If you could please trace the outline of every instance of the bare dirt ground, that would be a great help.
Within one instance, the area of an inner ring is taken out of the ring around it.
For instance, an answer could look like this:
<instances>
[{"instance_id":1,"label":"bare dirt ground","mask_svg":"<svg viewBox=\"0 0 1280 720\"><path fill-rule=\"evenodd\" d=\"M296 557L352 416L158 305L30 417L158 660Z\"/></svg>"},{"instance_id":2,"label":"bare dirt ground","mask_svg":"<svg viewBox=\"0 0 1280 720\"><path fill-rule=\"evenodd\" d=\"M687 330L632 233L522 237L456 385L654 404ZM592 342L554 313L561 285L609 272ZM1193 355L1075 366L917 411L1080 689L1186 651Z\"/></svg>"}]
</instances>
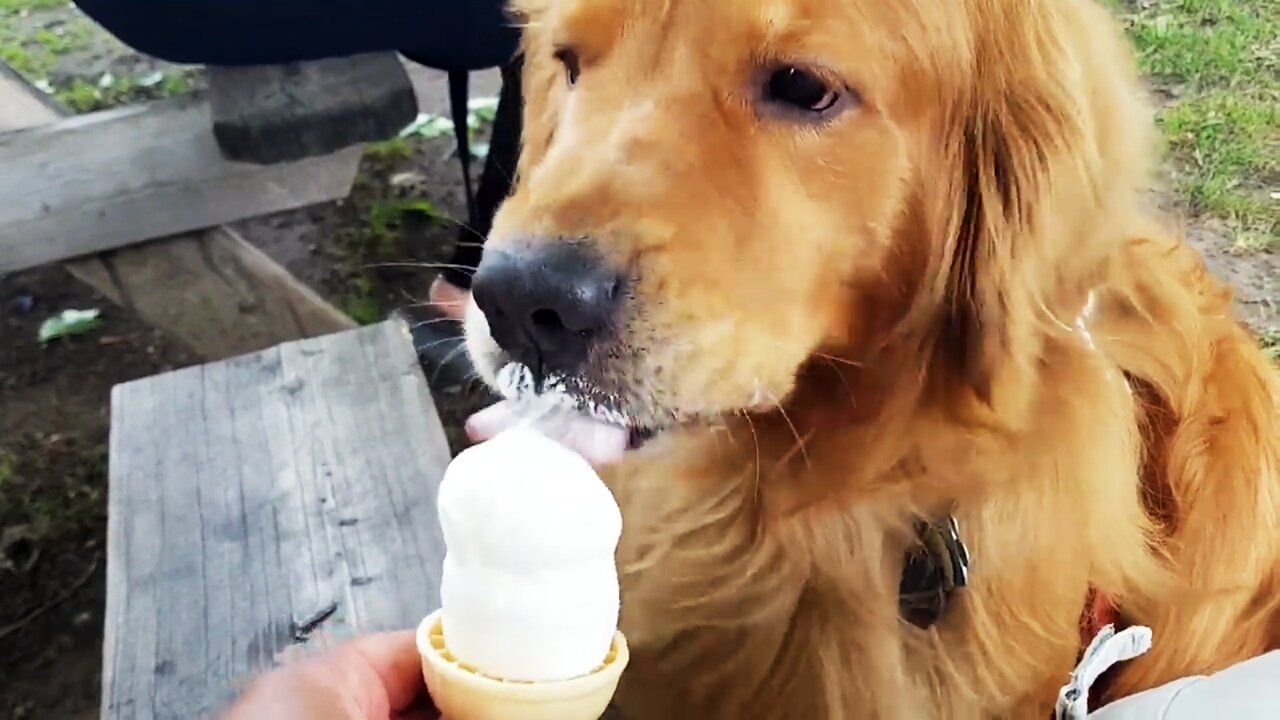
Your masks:
<instances>
[{"instance_id":1,"label":"bare dirt ground","mask_svg":"<svg viewBox=\"0 0 1280 720\"><path fill-rule=\"evenodd\" d=\"M104 565L106 440L109 390L114 384L193 363L196 358L75 281L58 266L0 277L0 679L0 718L92 718L98 710ZM238 226L245 236L354 317L369 323L424 296L430 271L378 265L406 259L428 263L445 259L457 233L445 216L461 217L460 175L449 138L389 142L370 148L355 191L348 200L249 221ZM77 111L200 89L199 72L143 58L109 37L62 0L0 0L0 58L49 88ZM1206 212L1216 207L1207 187L1204 206L1193 207L1187 235L1215 269L1238 288L1241 317L1273 343L1280 334L1280 256L1263 208L1262 241L1241 242L1239 214ZM67 308L99 308L105 322L90 334L41 345L36 330L44 319ZM436 398L456 448L461 443L460 420L483 398L456 392ZM1144 17L1164 5L1179 10L1202 0L1120 2L1121 7ZM477 96L496 94L495 77L478 78ZM445 108L443 85L425 109L440 113ZM1276 188L1276 177L1262 175L1263 190ZM1158 84L1172 97L1181 93L1178 85ZM1199 186L1187 186L1194 205ZM1173 196L1172 206L1184 207L1181 196Z\"/></svg>"}]
</instances>

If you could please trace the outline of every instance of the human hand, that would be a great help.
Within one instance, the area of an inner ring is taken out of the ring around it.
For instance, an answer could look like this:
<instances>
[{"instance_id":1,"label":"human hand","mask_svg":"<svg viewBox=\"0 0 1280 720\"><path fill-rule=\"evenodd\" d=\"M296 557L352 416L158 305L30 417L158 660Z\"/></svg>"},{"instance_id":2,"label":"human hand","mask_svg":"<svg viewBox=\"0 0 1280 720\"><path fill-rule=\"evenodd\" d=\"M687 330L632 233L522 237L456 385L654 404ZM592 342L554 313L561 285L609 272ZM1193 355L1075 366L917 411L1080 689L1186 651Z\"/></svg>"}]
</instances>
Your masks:
<instances>
[{"instance_id":1,"label":"human hand","mask_svg":"<svg viewBox=\"0 0 1280 720\"><path fill-rule=\"evenodd\" d=\"M431 703L422 678L420 657L416 647L414 630L375 634L354 640L310 658L283 667L258 678L226 715L225 720L437 720L440 716Z\"/></svg>"}]
</instances>

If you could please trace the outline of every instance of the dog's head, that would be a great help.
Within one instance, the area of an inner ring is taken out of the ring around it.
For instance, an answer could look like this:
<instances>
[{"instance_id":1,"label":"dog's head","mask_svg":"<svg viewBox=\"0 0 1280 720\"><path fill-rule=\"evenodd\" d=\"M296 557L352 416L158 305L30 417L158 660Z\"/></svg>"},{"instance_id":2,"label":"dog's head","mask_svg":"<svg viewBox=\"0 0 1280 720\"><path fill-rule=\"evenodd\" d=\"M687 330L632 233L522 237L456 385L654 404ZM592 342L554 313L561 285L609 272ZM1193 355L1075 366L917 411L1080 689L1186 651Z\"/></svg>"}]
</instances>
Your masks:
<instances>
[{"instance_id":1,"label":"dog's head","mask_svg":"<svg viewBox=\"0 0 1280 720\"><path fill-rule=\"evenodd\" d=\"M1127 194L1144 169L1122 163L1141 133L1102 126L1130 108L1122 96L1132 71L1112 36L1101 12L1082 0L1029 2L902 0L522 0L516 10L525 27L525 127L518 183L496 219L475 284L468 330L470 351L484 377L509 395L536 391L540 379L561 386L596 414L644 433L689 420L774 407L791 395L805 365L819 357L873 363L879 348L907 341L952 369L952 378L982 401L995 402L1004 376L1031 362L1038 309L1051 305L1063 262L1082 264L1094 251L1085 232L1107 218L1117 187ZM1095 80L1104 61L1113 80Z\"/></svg>"}]
</instances>

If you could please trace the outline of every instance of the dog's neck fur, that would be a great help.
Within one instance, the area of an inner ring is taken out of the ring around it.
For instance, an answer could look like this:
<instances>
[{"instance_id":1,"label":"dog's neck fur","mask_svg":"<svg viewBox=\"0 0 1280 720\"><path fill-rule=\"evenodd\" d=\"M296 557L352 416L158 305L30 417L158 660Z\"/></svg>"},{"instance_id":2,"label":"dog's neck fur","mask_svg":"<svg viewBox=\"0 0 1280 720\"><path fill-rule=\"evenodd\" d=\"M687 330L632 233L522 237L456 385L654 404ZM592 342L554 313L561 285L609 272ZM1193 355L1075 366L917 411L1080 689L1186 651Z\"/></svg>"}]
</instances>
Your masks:
<instances>
[{"instance_id":1,"label":"dog's neck fur","mask_svg":"<svg viewBox=\"0 0 1280 720\"><path fill-rule=\"evenodd\" d=\"M1078 649L1077 618L1093 581L1123 587L1117 568L1099 570L1093 558L1105 552L1085 528L1065 526L1053 511L1061 503L1104 503L1097 522L1134 528L1132 543L1145 542L1137 486L1118 495L1100 468L1130 465L1137 476L1137 437L1090 435L1089 412L1132 413L1130 394L1079 336L1072 341L1047 340L1039 397L1030 401L1044 425L1019 432L982 427L939 411L956 403L934 397L954 390L931 380L926 363L917 374L902 371L918 346L886 347L876 359L815 361L801 373L800 384L785 407L769 415L736 419L724 427L666 439L610 478L629 524L619 553L624 596L623 629L631 635L635 657L621 696L637 717L841 718L854 707L867 717L918 717L920 707L952 707L953 717L1034 710L1066 679ZM967 539L974 557L972 587L963 592L934 631L916 629L898 618L898 583L914 517L945 512L955 503L963 527L983 528ZM1090 371L1099 379L1088 398L1055 393L1055 375ZM1035 607L1011 607L1006 598L1028 596L1024 587L1008 593L1005 586L1042 583L1042 601ZM1011 688L1038 687L1034 698L1011 696ZM1018 467L1019 477L1000 477L994 468ZM1050 677L1029 677L1047 667L1061 671ZM832 397L831 387L845 387L849 395Z\"/></svg>"}]
</instances>

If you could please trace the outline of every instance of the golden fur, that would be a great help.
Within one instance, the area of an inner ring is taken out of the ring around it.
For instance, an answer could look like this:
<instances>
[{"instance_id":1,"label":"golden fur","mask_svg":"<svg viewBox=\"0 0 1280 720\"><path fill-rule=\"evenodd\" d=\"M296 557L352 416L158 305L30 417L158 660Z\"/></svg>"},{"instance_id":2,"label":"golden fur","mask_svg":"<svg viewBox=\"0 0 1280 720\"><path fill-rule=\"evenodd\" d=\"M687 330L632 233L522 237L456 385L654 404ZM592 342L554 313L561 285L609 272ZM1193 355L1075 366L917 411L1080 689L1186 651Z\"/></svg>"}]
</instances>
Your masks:
<instances>
[{"instance_id":1,"label":"golden fur","mask_svg":"<svg viewBox=\"0 0 1280 720\"><path fill-rule=\"evenodd\" d=\"M1276 373L1232 314L1231 294L1144 204L1153 129L1127 45L1106 11L1087 0L522 0L517 10L526 27L526 139L516 190L499 214L487 249L586 237L633 279L623 330L591 359L587 374L641 423L677 425L608 474L627 522L622 545L623 619L634 654L619 699L638 718L1046 718L1080 651L1077 623L1091 585L1116 598L1126 620L1154 628L1154 650L1125 666L1110 683L1112 699L1191 673L1206 673L1280 645L1280 417ZM913 514L945 515L953 507L973 559L971 582L934 630L920 630L898 619L897 584ZM814 63L857 90L862 103L828 122L807 124L755 112L749 92L762 66L795 61ZM582 75L571 88L554 52L569 46L579 55ZM473 335L470 346L482 371L492 377L494 347Z\"/></svg>"}]
</instances>

